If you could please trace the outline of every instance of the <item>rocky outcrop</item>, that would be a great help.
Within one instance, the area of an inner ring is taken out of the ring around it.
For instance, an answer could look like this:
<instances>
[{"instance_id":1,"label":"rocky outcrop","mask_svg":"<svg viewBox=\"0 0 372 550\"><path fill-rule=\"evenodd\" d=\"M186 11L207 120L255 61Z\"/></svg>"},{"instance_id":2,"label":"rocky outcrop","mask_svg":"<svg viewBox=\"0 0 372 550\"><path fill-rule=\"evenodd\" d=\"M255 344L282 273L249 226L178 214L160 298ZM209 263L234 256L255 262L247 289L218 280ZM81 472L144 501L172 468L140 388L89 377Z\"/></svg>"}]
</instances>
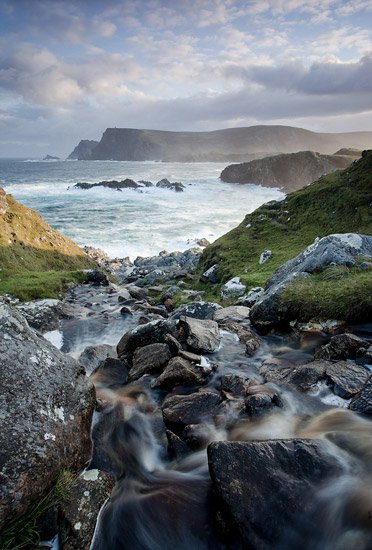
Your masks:
<instances>
[{"instance_id":1,"label":"rocky outcrop","mask_svg":"<svg viewBox=\"0 0 372 550\"><path fill-rule=\"evenodd\" d=\"M0 432L1 462L0 506L0 529L20 516L52 487L62 468L82 469L89 459L91 450L90 425L94 404L94 390L83 369L75 360L61 353L38 333L29 328L26 322L19 312L4 303L0 303L0 363L2 378L0 389L0 415L2 428Z\"/></svg>"},{"instance_id":2,"label":"rocky outcrop","mask_svg":"<svg viewBox=\"0 0 372 550\"><path fill-rule=\"evenodd\" d=\"M86 140L81 141L69 157L85 160L123 160L134 161L159 160L188 162L203 161L222 161L230 159L235 162L239 155L246 160L252 160L254 154L263 157L269 152L274 153L283 153L308 150L315 150L325 153L330 154L341 147L351 147L363 149L372 145L372 136L371 132L335 134L314 133L300 128L264 125L241 128L233 128L207 132L179 132L122 128L107 128L99 143Z\"/></svg>"},{"instance_id":3,"label":"rocky outcrop","mask_svg":"<svg viewBox=\"0 0 372 550\"><path fill-rule=\"evenodd\" d=\"M7 204L6 194L5 190L1 187L0 188L0 216L3 216L6 212L8 208L8 202Z\"/></svg>"},{"instance_id":4,"label":"rocky outcrop","mask_svg":"<svg viewBox=\"0 0 372 550\"><path fill-rule=\"evenodd\" d=\"M310 151L301 151L301 152L289 154L282 154L239 164L230 165L223 170L220 177L225 182L245 184L254 184L269 187L276 187L280 188L287 193L300 189L318 179L322 174L326 174L336 169L343 169L350 165L353 159L360 157L361 151L353 157L349 155L323 155Z\"/></svg>"},{"instance_id":5,"label":"rocky outcrop","mask_svg":"<svg viewBox=\"0 0 372 550\"><path fill-rule=\"evenodd\" d=\"M60 158L59 157L47 154L43 159L43 161L60 160Z\"/></svg>"}]
</instances>

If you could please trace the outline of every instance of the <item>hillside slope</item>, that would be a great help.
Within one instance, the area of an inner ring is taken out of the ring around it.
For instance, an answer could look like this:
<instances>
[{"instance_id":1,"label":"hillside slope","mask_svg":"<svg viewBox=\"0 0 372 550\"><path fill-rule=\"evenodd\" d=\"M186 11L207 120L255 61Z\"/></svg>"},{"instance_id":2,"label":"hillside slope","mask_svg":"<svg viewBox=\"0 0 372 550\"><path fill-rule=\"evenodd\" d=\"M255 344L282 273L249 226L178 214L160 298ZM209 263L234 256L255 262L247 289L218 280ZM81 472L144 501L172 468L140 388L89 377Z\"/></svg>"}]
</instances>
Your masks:
<instances>
[{"instance_id":1,"label":"hillside slope","mask_svg":"<svg viewBox=\"0 0 372 550\"><path fill-rule=\"evenodd\" d=\"M249 288L258 285L263 285L270 274L277 268L312 243L316 237L321 237L334 233L355 232L365 234L372 234L372 151L364 151L361 159L354 162L349 168L332 173L300 190L290 194L283 200L266 203L252 213L247 215L241 224L206 248L199 261L197 272L201 273L216 263L220 264L218 275L220 282L224 282L234 276L240 276ZM260 254L266 249L272 250L273 255L265 264L259 265Z\"/></svg>"},{"instance_id":2,"label":"hillside slope","mask_svg":"<svg viewBox=\"0 0 372 550\"><path fill-rule=\"evenodd\" d=\"M308 150L318 151L329 155L342 147L362 149L372 148L372 132L360 132L337 134L316 133L304 129L286 126L251 126L253 127L233 128L207 132L179 132L122 128L107 128L99 143L89 151L85 146L86 140L82 141L74 150L69 157L88 160L110 160L135 161L156 160L185 162L192 161L229 161L236 161L238 155L246 160L251 160L253 155L265 156L269 153L287 153Z\"/></svg>"},{"instance_id":3,"label":"hillside slope","mask_svg":"<svg viewBox=\"0 0 372 550\"><path fill-rule=\"evenodd\" d=\"M95 263L86 255L82 249L65 236L53 229L33 210L24 206L15 200L12 195L7 195L2 189L2 208L0 212L0 294L7 292L14 294L22 299L26 299L55 296L62 288L64 281L80 279L77 271L84 269L97 267Z\"/></svg>"},{"instance_id":4,"label":"hillside slope","mask_svg":"<svg viewBox=\"0 0 372 550\"><path fill-rule=\"evenodd\" d=\"M229 183L254 184L269 187L279 187L286 193L300 189L319 178L321 175L329 173L333 170L346 168L352 161L360 156L361 152L352 155L324 155L311 151L303 151L297 153L283 154L267 157L267 158L239 164L234 164L226 167L222 172L220 176L221 180Z\"/></svg>"}]
</instances>

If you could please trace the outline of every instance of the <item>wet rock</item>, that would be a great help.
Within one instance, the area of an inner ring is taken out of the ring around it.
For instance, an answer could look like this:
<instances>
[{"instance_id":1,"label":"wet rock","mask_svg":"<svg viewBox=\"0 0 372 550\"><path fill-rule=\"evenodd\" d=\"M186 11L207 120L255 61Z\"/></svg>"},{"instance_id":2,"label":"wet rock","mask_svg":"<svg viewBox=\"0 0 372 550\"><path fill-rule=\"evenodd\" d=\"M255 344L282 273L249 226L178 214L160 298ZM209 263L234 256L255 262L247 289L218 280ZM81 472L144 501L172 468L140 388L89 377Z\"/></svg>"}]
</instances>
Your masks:
<instances>
[{"instance_id":1,"label":"wet rock","mask_svg":"<svg viewBox=\"0 0 372 550\"><path fill-rule=\"evenodd\" d=\"M220 383L220 388L224 391L230 393L234 395L243 397L247 395L249 387L252 383L251 379L247 376L243 374L226 374L221 376Z\"/></svg>"},{"instance_id":2,"label":"wet rock","mask_svg":"<svg viewBox=\"0 0 372 550\"><path fill-rule=\"evenodd\" d=\"M163 308L155 306L148 306L144 308L144 312L151 315L158 316L165 318L168 318L168 314L166 310Z\"/></svg>"},{"instance_id":3,"label":"wet rock","mask_svg":"<svg viewBox=\"0 0 372 550\"><path fill-rule=\"evenodd\" d=\"M236 536L241 548L251 548L263 550L286 547L286 536L293 523L301 519L301 515L306 513L314 486L320 485L322 481L339 475L340 469L334 459L325 452L321 442L297 439L256 442L212 442L208 448L209 467L214 488L220 504L220 512L225 523L229 527L231 534ZM311 527L316 530L317 525Z\"/></svg>"},{"instance_id":4,"label":"wet rock","mask_svg":"<svg viewBox=\"0 0 372 550\"><path fill-rule=\"evenodd\" d=\"M123 306L120 310L120 314L124 316L127 315L133 315L132 311L131 310L128 306Z\"/></svg>"},{"instance_id":5,"label":"wet rock","mask_svg":"<svg viewBox=\"0 0 372 550\"><path fill-rule=\"evenodd\" d=\"M256 335L251 332L248 334L249 331L246 331L245 336L244 334L246 349L246 354L250 356L250 357L254 356L257 351L260 347L261 343L261 339Z\"/></svg>"},{"instance_id":6,"label":"wet rock","mask_svg":"<svg viewBox=\"0 0 372 550\"><path fill-rule=\"evenodd\" d=\"M173 355L175 356L179 354L179 352L183 350L181 343L172 335L167 333L164 337L164 341L169 347Z\"/></svg>"},{"instance_id":7,"label":"wet rock","mask_svg":"<svg viewBox=\"0 0 372 550\"><path fill-rule=\"evenodd\" d=\"M335 363L331 363L327 366L326 371L327 376L334 384L334 388L333 390L335 394L347 399L354 396L361 391L363 387L370 375L369 369L351 362L341 361Z\"/></svg>"},{"instance_id":8,"label":"wet rock","mask_svg":"<svg viewBox=\"0 0 372 550\"><path fill-rule=\"evenodd\" d=\"M79 364L84 366L88 374L92 373L93 370L103 361L108 357L116 357L117 355L115 346L113 346L106 344L101 344L94 346L87 346L84 350L80 355L78 359Z\"/></svg>"},{"instance_id":9,"label":"wet rock","mask_svg":"<svg viewBox=\"0 0 372 550\"><path fill-rule=\"evenodd\" d=\"M103 271L96 269L91 269L87 270L83 270L86 276L86 281L97 285L108 286L109 284L109 280L107 276Z\"/></svg>"},{"instance_id":10,"label":"wet rock","mask_svg":"<svg viewBox=\"0 0 372 550\"><path fill-rule=\"evenodd\" d=\"M128 291L131 297L137 300L146 300L148 296L148 290L144 288L140 288L136 286L133 285L128 287Z\"/></svg>"},{"instance_id":11,"label":"wet rock","mask_svg":"<svg viewBox=\"0 0 372 550\"><path fill-rule=\"evenodd\" d=\"M173 312L170 318L173 319L180 319L181 316L185 316L198 319L209 320L213 319L214 311L221 309L220 305L213 302L206 302L200 301L198 302L192 302L182 305Z\"/></svg>"},{"instance_id":12,"label":"wet rock","mask_svg":"<svg viewBox=\"0 0 372 550\"><path fill-rule=\"evenodd\" d=\"M209 282L213 284L215 284L219 282L218 275L217 273L220 266L221 265L217 263L212 266L201 275L200 279L204 282Z\"/></svg>"},{"instance_id":13,"label":"wet rock","mask_svg":"<svg viewBox=\"0 0 372 550\"><path fill-rule=\"evenodd\" d=\"M349 408L354 411L370 415L372 415L372 375L367 381L362 389L350 403Z\"/></svg>"},{"instance_id":14,"label":"wet rock","mask_svg":"<svg viewBox=\"0 0 372 550\"><path fill-rule=\"evenodd\" d=\"M56 299L45 299L41 300L33 301L17 305L16 308L26 319L29 325L39 331L44 332L57 329L61 320L64 319L72 318L73 314L68 305Z\"/></svg>"},{"instance_id":15,"label":"wet rock","mask_svg":"<svg viewBox=\"0 0 372 550\"><path fill-rule=\"evenodd\" d=\"M201 356L188 351L186 351L182 349L182 350L179 351L179 356L186 360L191 362L193 363L200 364L201 362Z\"/></svg>"},{"instance_id":16,"label":"wet rock","mask_svg":"<svg viewBox=\"0 0 372 550\"><path fill-rule=\"evenodd\" d=\"M176 329L176 323L171 321L159 320L155 320L138 326L135 328L125 333L117 345L117 353L119 358L132 355L137 348L156 343L162 342L166 334L172 334Z\"/></svg>"},{"instance_id":17,"label":"wet rock","mask_svg":"<svg viewBox=\"0 0 372 550\"><path fill-rule=\"evenodd\" d=\"M166 433L168 444L167 448L169 456L172 459L180 460L186 456L190 453L190 449L186 443L178 436L170 430L166 430Z\"/></svg>"},{"instance_id":18,"label":"wet rock","mask_svg":"<svg viewBox=\"0 0 372 550\"><path fill-rule=\"evenodd\" d=\"M162 389L169 390L178 385L186 386L202 385L206 382L206 378L210 373L212 369L199 366L196 366L181 357L175 357L170 360L165 368L158 378L152 383L152 387Z\"/></svg>"},{"instance_id":19,"label":"wet rock","mask_svg":"<svg viewBox=\"0 0 372 550\"><path fill-rule=\"evenodd\" d=\"M89 549L93 536L99 511L110 495L115 483L115 479L111 474L98 470L87 470L77 479L76 484L72 489L71 498L61 506L61 513L64 529L68 534L66 538L62 537L61 550L85 550Z\"/></svg>"},{"instance_id":20,"label":"wet rock","mask_svg":"<svg viewBox=\"0 0 372 550\"><path fill-rule=\"evenodd\" d=\"M265 393L256 393L258 394L251 395L245 399L245 408L249 416L254 417L261 416L269 411L274 405L269 395Z\"/></svg>"},{"instance_id":21,"label":"wet rock","mask_svg":"<svg viewBox=\"0 0 372 550\"><path fill-rule=\"evenodd\" d=\"M262 287L254 287L247 293L249 294L244 295L237 300L237 305L245 306L246 307L251 308L263 294L264 290Z\"/></svg>"},{"instance_id":22,"label":"wet rock","mask_svg":"<svg viewBox=\"0 0 372 550\"><path fill-rule=\"evenodd\" d=\"M129 373L129 380L136 380L145 374L157 372L161 371L164 366L168 363L172 356L171 352L168 345L164 343L155 343L139 348L134 352L133 359L133 365Z\"/></svg>"},{"instance_id":23,"label":"wet rock","mask_svg":"<svg viewBox=\"0 0 372 550\"><path fill-rule=\"evenodd\" d=\"M328 360L337 359L355 359L358 355L362 355L369 347L369 343L361 338L353 334L345 333L343 334L339 334L332 337L329 343L317 349L314 356L315 359L324 359Z\"/></svg>"},{"instance_id":24,"label":"wet rock","mask_svg":"<svg viewBox=\"0 0 372 550\"><path fill-rule=\"evenodd\" d=\"M187 425L183 431L183 436L188 447L195 451L203 449L207 447L210 442L212 438L212 434L210 430L207 425L203 424L191 424Z\"/></svg>"},{"instance_id":25,"label":"wet rock","mask_svg":"<svg viewBox=\"0 0 372 550\"><path fill-rule=\"evenodd\" d=\"M188 395L178 395L167 397L162 406L163 418L166 425L171 429L183 429L186 425L198 423L201 420L205 421L209 418L215 416L218 412L221 399L218 394L205 390Z\"/></svg>"},{"instance_id":26,"label":"wet rock","mask_svg":"<svg viewBox=\"0 0 372 550\"><path fill-rule=\"evenodd\" d=\"M246 307L233 305L225 308L220 309L214 312L213 316L213 320L215 320L219 325L228 323L229 322L234 322L238 323L241 322L245 322L249 323L249 317L250 309Z\"/></svg>"},{"instance_id":27,"label":"wet rock","mask_svg":"<svg viewBox=\"0 0 372 550\"><path fill-rule=\"evenodd\" d=\"M165 178L164 178L156 183L156 187L160 188L169 189L173 190L177 192L183 192L183 191L185 187L182 183L178 182L170 182Z\"/></svg>"},{"instance_id":28,"label":"wet rock","mask_svg":"<svg viewBox=\"0 0 372 550\"><path fill-rule=\"evenodd\" d=\"M185 330L187 345L195 351L202 353L212 353L218 349L220 342L220 337L217 322L210 320L203 320L186 317L180 317L180 326Z\"/></svg>"},{"instance_id":29,"label":"wet rock","mask_svg":"<svg viewBox=\"0 0 372 550\"><path fill-rule=\"evenodd\" d=\"M82 469L89 458L91 450L90 426L95 400L94 389L83 369L74 359L63 354L38 333L31 329L19 312L4 303L0 303L0 365L2 381L0 388L0 416L1 420L0 441L1 472L0 477L0 529L25 513L29 506L39 500L55 483L62 468Z\"/></svg>"},{"instance_id":30,"label":"wet rock","mask_svg":"<svg viewBox=\"0 0 372 550\"><path fill-rule=\"evenodd\" d=\"M332 365L332 363L325 361L315 361L304 364L291 367L276 364L272 362L266 363L259 369L259 373L263 376L266 382L274 382L281 385L284 384L293 385L298 389L304 391L308 390L320 380L326 378L326 371L327 367Z\"/></svg>"},{"instance_id":31,"label":"wet rock","mask_svg":"<svg viewBox=\"0 0 372 550\"><path fill-rule=\"evenodd\" d=\"M272 256L272 251L270 250L266 250L262 252L260 256L259 263L261 265L271 258Z\"/></svg>"},{"instance_id":32,"label":"wet rock","mask_svg":"<svg viewBox=\"0 0 372 550\"><path fill-rule=\"evenodd\" d=\"M266 284L266 289L287 279L288 276L296 272L302 272L311 273L322 270L331 265L341 265L352 266L356 263L358 256L372 257L372 236L349 233L345 234L333 234L320 239L316 239L313 244L308 247L297 256L284 264L275 271L269 278Z\"/></svg>"},{"instance_id":33,"label":"wet rock","mask_svg":"<svg viewBox=\"0 0 372 550\"><path fill-rule=\"evenodd\" d=\"M129 366L128 364L116 358L109 357L99 363L99 364L91 374L92 381L96 384L98 383L102 385L103 384L108 387L113 387L120 386L126 384L128 380Z\"/></svg>"},{"instance_id":34,"label":"wet rock","mask_svg":"<svg viewBox=\"0 0 372 550\"><path fill-rule=\"evenodd\" d=\"M220 294L221 300L225 300L241 296L245 293L246 289L245 285L240 282L240 277L234 277L222 286Z\"/></svg>"}]
</instances>

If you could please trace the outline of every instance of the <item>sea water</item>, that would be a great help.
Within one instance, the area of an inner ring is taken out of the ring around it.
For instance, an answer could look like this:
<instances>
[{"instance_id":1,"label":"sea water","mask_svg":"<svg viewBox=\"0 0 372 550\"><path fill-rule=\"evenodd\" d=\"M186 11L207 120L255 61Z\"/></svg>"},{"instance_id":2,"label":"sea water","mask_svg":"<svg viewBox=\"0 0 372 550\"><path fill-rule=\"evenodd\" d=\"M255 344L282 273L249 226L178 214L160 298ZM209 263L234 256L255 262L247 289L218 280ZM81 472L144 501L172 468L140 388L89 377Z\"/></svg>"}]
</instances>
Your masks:
<instances>
[{"instance_id":1,"label":"sea water","mask_svg":"<svg viewBox=\"0 0 372 550\"><path fill-rule=\"evenodd\" d=\"M132 257L154 255L165 249L169 251L184 250L195 245L196 240L203 237L212 242L241 222L246 214L254 210L263 203L284 197L280 190L252 185L242 185L222 182L218 176L226 165L219 163L182 163L95 161L46 161L22 159L0 159L0 185L18 201L35 210L52 226L81 246L87 245L103 249L110 257ZM88 190L72 188L78 182L95 183L106 180L122 180L127 178L150 181L154 184L165 177L172 182L178 181L185 185L184 191L179 193L171 190L152 187L139 190L127 189L120 191L101 187Z\"/></svg>"}]
</instances>

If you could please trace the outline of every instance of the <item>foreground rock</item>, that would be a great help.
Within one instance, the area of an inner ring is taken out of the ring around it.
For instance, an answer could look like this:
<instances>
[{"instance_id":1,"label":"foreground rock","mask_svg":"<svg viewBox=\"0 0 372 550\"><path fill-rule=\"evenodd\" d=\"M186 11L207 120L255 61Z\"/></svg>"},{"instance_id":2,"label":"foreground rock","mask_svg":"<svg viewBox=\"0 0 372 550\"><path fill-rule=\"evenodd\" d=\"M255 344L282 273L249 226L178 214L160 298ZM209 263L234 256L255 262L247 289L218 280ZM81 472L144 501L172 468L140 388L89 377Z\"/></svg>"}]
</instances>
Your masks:
<instances>
[{"instance_id":1,"label":"foreground rock","mask_svg":"<svg viewBox=\"0 0 372 550\"><path fill-rule=\"evenodd\" d=\"M186 334L186 341L192 350L198 353L212 353L218 349L220 342L220 337L217 322L210 320L202 320L185 317L180 317L180 324Z\"/></svg>"},{"instance_id":2,"label":"foreground rock","mask_svg":"<svg viewBox=\"0 0 372 550\"><path fill-rule=\"evenodd\" d=\"M0 303L0 365L2 376L0 391L0 415L2 427L0 434L1 460L0 489L0 529L26 512L30 505L36 502L53 486L62 468L82 469L89 459L91 451L90 424L95 400L93 387L76 361L60 352L39 334L30 329L21 314L4 303Z\"/></svg>"},{"instance_id":3,"label":"foreground rock","mask_svg":"<svg viewBox=\"0 0 372 550\"><path fill-rule=\"evenodd\" d=\"M322 443L315 441L295 439L258 442L213 442L208 448L209 467L214 489L218 497L220 512L224 522L241 548L251 548L263 550L270 550L274 548L285 548L285 539L294 523L304 520L310 524L309 528L317 529L316 518L304 517L309 508L314 487L319 486L323 480L337 476L340 470L335 460L324 452Z\"/></svg>"}]
</instances>

